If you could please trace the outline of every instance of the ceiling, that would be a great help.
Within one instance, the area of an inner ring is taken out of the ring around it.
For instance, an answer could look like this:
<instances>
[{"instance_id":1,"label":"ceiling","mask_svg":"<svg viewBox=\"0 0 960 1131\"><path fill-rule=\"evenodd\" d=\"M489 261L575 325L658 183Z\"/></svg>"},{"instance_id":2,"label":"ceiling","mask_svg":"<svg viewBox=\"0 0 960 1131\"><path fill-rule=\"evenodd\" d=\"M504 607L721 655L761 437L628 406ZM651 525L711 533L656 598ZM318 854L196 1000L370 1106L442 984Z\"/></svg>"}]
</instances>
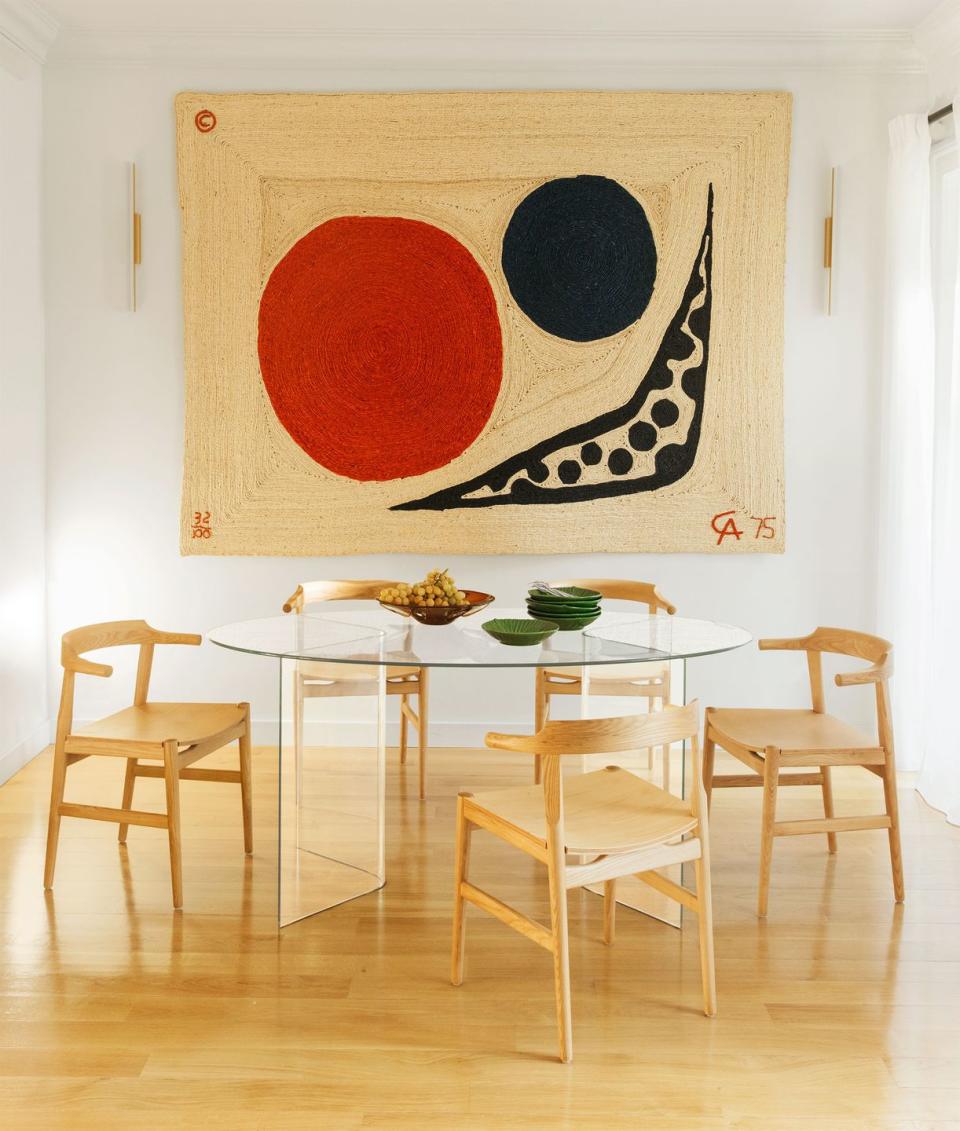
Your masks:
<instances>
[{"instance_id":1,"label":"ceiling","mask_svg":"<svg viewBox=\"0 0 960 1131\"><path fill-rule=\"evenodd\" d=\"M56 18L64 29L94 32L164 32L219 29L232 32L259 29L281 32L291 30L412 30L421 29L460 31L485 29L552 32L620 30L640 34L685 33L751 34L910 31L938 7L939 0L677 0L483 0L297 0L40 0L40 6Z\"/></svg>"}]
</instances>

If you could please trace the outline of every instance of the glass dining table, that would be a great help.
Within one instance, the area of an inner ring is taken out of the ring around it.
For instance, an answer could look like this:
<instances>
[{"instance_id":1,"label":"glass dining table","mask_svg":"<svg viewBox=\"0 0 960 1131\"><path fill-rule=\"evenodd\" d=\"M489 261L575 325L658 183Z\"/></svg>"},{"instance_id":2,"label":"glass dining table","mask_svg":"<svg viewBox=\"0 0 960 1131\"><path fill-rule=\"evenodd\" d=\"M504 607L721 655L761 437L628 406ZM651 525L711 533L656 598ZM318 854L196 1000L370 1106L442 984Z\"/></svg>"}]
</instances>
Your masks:
<instances>
[{"instance_id":1,"label":"glass dining table","mask_svg":"<svg viewBox=\"0 0 960 1131\"><path fill-rule=\"evenodd\" d=\"M383 887L386 881L386 760L388 721L387 679L403 668L452 669L465 674L478 669L568 669L579 677L580 688L573 711L581 718L638 713L637 699L615 701L591 693L591 683L618 666L634 680L646 666L671 664L673 702L685 702L687 660L737 649L752 640L748 632L735 626L659 613L647 615L606 611L585 630L558 632L540 645L520 647L502 644L485 632L478 618L463 618L447 626L424 625L380 609L293 614L224 625L208 633L208 640L222 648L275 660L277 672L277 774L278 924L282 927ZM637 880L618 884L618 901L678 926L677 906ZM679 771L674 777L678 794L685 790L686 751L678 749ZM305 698L296 692L306 678L324 689L324 694ZM609 762L599 752L581 760L580 772ZM525 610L497 610L498 617L525 617ZM648 772L643 752L636 752L637 772Z\"/></svg>"}]
</instances>

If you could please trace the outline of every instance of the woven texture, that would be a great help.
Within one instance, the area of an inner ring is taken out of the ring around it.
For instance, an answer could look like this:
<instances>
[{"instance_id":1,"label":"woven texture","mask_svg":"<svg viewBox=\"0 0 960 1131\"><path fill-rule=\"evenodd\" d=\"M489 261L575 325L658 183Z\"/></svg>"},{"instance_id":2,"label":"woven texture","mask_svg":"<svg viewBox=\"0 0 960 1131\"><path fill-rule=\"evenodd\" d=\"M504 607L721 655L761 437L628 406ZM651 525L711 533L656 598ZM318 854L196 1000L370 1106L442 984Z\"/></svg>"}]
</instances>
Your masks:
<instances>
[{"instance_id":1,"label":"woven texture","mask_svg":"<svg viewBox=\"0 0 960 1131\"><path fill-rule=\"evenodd\" d=\"M377 552L781 551L783 547L782 366L783 266L791 98L784 93L501 92L387 95L181 94L176 104L184 257L186 416L181 547L187 553L314 555Z\"/></svg>"}]
</instances>

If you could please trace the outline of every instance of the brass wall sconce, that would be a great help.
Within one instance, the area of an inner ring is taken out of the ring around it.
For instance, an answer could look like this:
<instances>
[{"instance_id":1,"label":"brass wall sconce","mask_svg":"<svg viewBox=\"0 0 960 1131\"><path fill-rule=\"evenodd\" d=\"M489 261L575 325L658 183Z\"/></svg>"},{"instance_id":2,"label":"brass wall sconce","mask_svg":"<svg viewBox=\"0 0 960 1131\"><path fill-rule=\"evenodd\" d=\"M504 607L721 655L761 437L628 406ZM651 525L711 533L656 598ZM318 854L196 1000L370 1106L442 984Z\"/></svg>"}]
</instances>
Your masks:
<instances>
[{"instance_id":1,"label":"brass wall sconce","mask_svg":"<svg viewBox=\"0 0 960 1131\"><path fill-rule=\"evenodd\" d=\"M825 218L824 225L823 266L827 273L826 312L828 316L832 314L833 279L834 237L834 224L836 193L837 170L834 166L831 171L829 215Z\"/></svg>"},{"instance_id":2,"label":"brass wall sconce","mask_svg":"<svg viewBox=\"0 0 960 1131\"><path fill-rule=\"evenodd\" d=\"M141 263L142 259L141 226L141 215L137 207L137 176L135 163L130 164L130 208L131 224L130 231L131 235L130 256L130 284L131 306L132 311L137 312L137 270Z\"/></svg>"}]
</instances>

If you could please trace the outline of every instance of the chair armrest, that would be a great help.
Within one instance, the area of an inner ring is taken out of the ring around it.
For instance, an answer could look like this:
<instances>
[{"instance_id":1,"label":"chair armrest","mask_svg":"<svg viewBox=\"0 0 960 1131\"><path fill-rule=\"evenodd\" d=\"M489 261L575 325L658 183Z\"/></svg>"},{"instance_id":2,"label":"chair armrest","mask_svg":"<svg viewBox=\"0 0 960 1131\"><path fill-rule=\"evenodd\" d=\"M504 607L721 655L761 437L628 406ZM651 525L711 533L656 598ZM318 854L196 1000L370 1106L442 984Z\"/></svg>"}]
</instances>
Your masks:
<instances>
[{"instance_id":1,"label":"chair armrest","mask_svg":"<svg viewBox=\"0 0 960 1131\"><path fill-rule=\"evenodd\" d=\"M848 673L840 673L835 676L835 682L838 687L868 684L875 684L888 677L892 672L892 662L889 655L868 668Z\"/></svg>"},{"instance_id":2,"label":"chair armrest","mask_svg":"<svg viewBox=\"0 0 960 1131\"><path fill-rule=\"evenodd\" d=\"M800 638L767 638L758 640L758 649L763 650L805 650L810 637L802 637Z\"/></svg>"},{"instance_id":3,"label":"chair armrest","mask_svg":"<svg viewBox=\"0 0 960 1131\"><path fill-rule=\"evenodd\" d=\"M303 589L302 585L298 585L296 590L283 604L282 609L284 613L298 612L302 609L303 603Z\"/></svg>"},{"instance_id":4,"label":"chair armrest","mask_svg":"<svg viewBox=\"0 0 960 1131\"><path fill-rule=\"evenodd\" d=\"M113 669L110 665L93 662L75 654L69 660L63 659L63 667L76 673L104 677L110 677L113 673Z\"/></svg>"},{"instance_id":5,"label":"chair armrest","mask_svg":"<svg viewBox=\"0 0 960 1131\"><path fill-rule=\"evenodd\" d=\"M515 752L528 753L536 752L531 748L534 736L527 736L511 734L505 734L494 732L488 732L485 737L485 743L487 747Z\"/></svg>"},{"instance_id":6,"label":"chair armrest","mask_svg":"<svg viewBox=\"0 0 960 1131\"><path fill-rule=\"evenodd\" d=\"M167 632L151 629L154 643L165 644L198 645L202 644L202 636L198 634Z\"/></svg>"}]
</instances>

